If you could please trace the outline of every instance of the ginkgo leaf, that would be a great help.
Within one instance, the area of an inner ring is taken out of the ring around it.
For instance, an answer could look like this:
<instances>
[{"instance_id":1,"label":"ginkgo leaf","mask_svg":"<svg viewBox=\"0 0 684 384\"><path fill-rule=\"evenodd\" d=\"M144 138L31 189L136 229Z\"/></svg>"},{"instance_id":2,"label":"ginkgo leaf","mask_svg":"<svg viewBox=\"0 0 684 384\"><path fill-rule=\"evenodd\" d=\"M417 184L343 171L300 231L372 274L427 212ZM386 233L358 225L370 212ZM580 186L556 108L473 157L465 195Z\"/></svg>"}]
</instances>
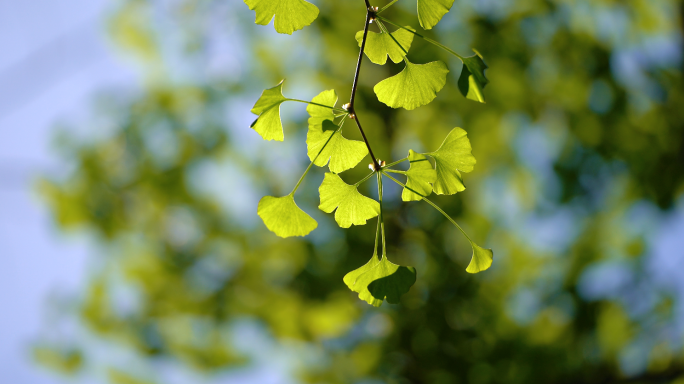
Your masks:
<instances>
[{"instance_id":1,"label":"ginkgo leaf","mask_svg":"<svg viewBox=\"0 0 684 384\"><path fill-rule=\"evenodd\" d=\"M402 192L402 201L418 201L432 193L432 184L435 183L437 177L436 172L429 160L424 155L417 153L410 149L408 158L410 165L409 169L406 173L407 179L406 186Z\"/></svg>"},{"instance_id":2,"label":"ginkgo leaf","mask_svg":"<svg viewBox=\"0 0 684 384\"><path fill-rule=\"evenodd\" d=\"M393 108L403 108L410 110L429 103L436 97L436 93L440 91L446 83L446 76L449 71L444 63L440 61L431 62L426 64L414 64L405 59L406 67L398 74L379 82L374 88L378 100Z\"/></svg>"},{"instance_id":3,"label":"ginkgo leaf","mask_svg":"<svg viewBox=\"0 0 684 384\"><path fill-rule=\"evenodd\" d=\"M358 191L357 186L346 184L338 175L331 173L326 173L323 181L319 189L321 203L318 208L327 213L332 213L336 208L335 219L340 227L344 228L348 228L352 225L364 225L370 219L379 215L380 211L380 206L378 202L362 195Z\"/></svg>"},{"instance_id":4,"label":"ginkgo leaf","mask_svg":"<svg viewBox=\"0 0 684 384\"><path fill-rule=\"evenodd\" d=\"M458 87L460 91L466 98L480 102L485 103L483 91L484 88L489 82L485 75L484 71L488 68L484 62L479 52L475 51L477 55L461 58L464 64L458 82Z\"/></svg>"},{"instance_id":5,"label":"ginkgo leaf","mask_svg":"<svg viewBox=\"0 0 684 384\"><path fill-rule=\"evenodd\" d=\"M434 158L436 166L436 180L434 184L434 192L437 194L453 194L465 190L465 187L462 180L461 172L471 172L477 159L471 154L472 148L466 131L457 127L452 130L447 136L442 144L437 151L425 154Z\"/></svg>"},{"instance_id":6,"label":"ginkgo leaf","mask_svg":"<svg viewBox=\"0 0 684 384\"><path fill-rule=\"evenodd\" d=\"M368 271L377 265L380 261L375 253L368 262L362 266L354 270L347 273L343 278L344 283L348 286L348 288L354 292L360 292L364 287L360 286L362 285L355 286L355 282L360 275Z\"/></svg>"},{"instance_id":7,"label":"ginkgo leaf","mask_svg":"<svg viewBox=\"0 0 684 384\"><path fill-rule=\"evenodd\" d=\"M417 0L418 17L421 27L427 30L432 29L441 19L446 13L448 13L454 2L454 0Z\"/></svg>"},{"instance_id":8,"label":"ginkgo leaf","mask_svg":"<svg viewBox=\"0 0 684 384\"><path fill-rule=\"evenodd\" d=\"M473 254L470 262L466 269L467 273L477 273L488 269L492 265L493 259L493 251L490 249L486 249L479 246L471 241L471 246L473 250Z\"/></svg>"},{"instance_id":9,"label":"ginkgo leaf","mask_svg":"<svg viewBox=\"0 0 684 384\"><path fill-rule=\"evenodd\" d=\"M388 55L394 63L398 63L404 59L405 53L409 51L413 38L413 34L403 29L399 29L391 33L391 36L386 32L377 33L369 31L367 37L364 52L371 62L381 65L385 65ZM358 31L355 37L360 48L363 38L363 31ZM407 26L405 28L413 30L412 28ZM401 45L400 47L397 43Z\"/></svg>"},{"instance_id":10,"label":"ginkgo leaf","mask_svg":"<svg viewBox=\"0 0 684 384\"><path fill-rule=\"evenodd\" d=\"M308 120L309 128L317 126L320 127L325 120L333 121L335 117L332 109L336 104L338 97L334 89L330 89L322 92L313 98L311 102L323 105L329 106L332 108L327 108L312 104L308 104L306 109L310 117Z\"/></svg>"},{"instance_id":11,"label":"ginkgo leaf","mask_svg":"<svg viewBox=\"0 0 684 384\"><path fill-rule=\"evenodd\" d=\"M268 229L283 238L295 236L305 236L317 227L317 222L310 216L298 207L295 202L292 194L281 197L265 196L259 201L257 213L262 219Z\"/></svg>"},{"instance_id":12,"label":"ginkgo leaf","mask_svg":"<svg viewBox=\"0 0 684 384\"><path fill-rule=\"evenodd\" d=\"M354 282L352 290L359 293L359 298L378 308L384 300L392 304L399 304L401 295L409 291L409 290L416 280L416 273L415 268L397 265L391 262L384 256L381 261L374 266L358 276Z\"/></svg>"},{"instance_id":13,"label":"ginkgo leaf","mask_svg":"<svg viewBox=\"0 0 684 384\"><path fill-rule=\"evenodd\" d=\"M284 141L283 127L280 117L280 105L287 100L282 93L283 80L276 86L272 88L264 90L262 94L253 107L251 112L259 116L250 126L266 140Z\"/></svg>"},{"instance_id":14,"label":"ginkgo leaf","mask_svg":"<svg viewBox=\"0 0 684 384\"><path fill-rule=\"evenodd\" d=\"M330 172L339 173L352 168L358 164L368 153L368 149L362 141L350 140L342 136L340 127L329 120L325 120L321 126L310 126L307 136L307 153L310 159L316 166L323 167L330 161L329 166Z\"/></svg>"},{"instance_id":15,"label":"ginkgo leaf","mask_svg":"<svg viewBox=\"0 0 684 384\"><path fill-rule=\"evenodd\" d=\"M319 11L316 6L304 0L244 0L250 10L254 10L256 14L255 24L268 25L275 15L274 29L279 33L286 34L290 34L311 24L317 18Z\"/></svg>"},{"instance_id":16,"label":"ginkgo leaf","mask_svg":"<svg viewBox=\"0 0 684 384\"><path fill-rule=\"evenodd\" d=\"M357 165L368 153L366 145L360 141L346 139L342 135L341 128L333 123L334 115L332 109L309 104L307 110L311 116L308 121L309 125L309 130L307 134L307 153L310 159L315 165L323 167L330 161L329 168L331 172L340 173ZM328 90L322 92L311 100L313 102L334 107L337 101L337 96L334 90Z\"/></svg>"}]
</instances>

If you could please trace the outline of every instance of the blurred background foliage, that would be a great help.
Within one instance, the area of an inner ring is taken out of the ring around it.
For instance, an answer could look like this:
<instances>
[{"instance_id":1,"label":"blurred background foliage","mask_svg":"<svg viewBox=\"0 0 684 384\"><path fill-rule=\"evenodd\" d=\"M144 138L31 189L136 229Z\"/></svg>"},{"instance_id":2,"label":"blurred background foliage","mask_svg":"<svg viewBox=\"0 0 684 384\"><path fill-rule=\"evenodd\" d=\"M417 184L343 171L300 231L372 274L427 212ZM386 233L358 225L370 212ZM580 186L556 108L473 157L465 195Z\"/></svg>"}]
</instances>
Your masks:
<instances>
[{"instance_id":1,"label":"blurred background foliage","mask_svg":"<svg viewBox=\"0 0 684 384\"><path fill-rule=\"evenodd\" d=\"M286 142L264 142L248 127L254 117L248 112L261 91L286 78L285 95L306 100L333 87L344 101L349 95L358 48L353 36L364 25L363 1L313 1L322 11L315 23L290 37L253 23L254 14L239 0L121 0L106 25L117 50L143 73L144 84L137 90L103 93L93 104L92 118L78 131L63 129L56 137L57 149L73 169L67 177L45 176L37 186L61 229L85 232L97 242L96 264L86 291L61 304L59 314L33 350L36 360L67 375L102 377L116 384L211 382L242 375L243 382L366 383L684 383L684 232L668 231L684 213L684 103L682 18L684 3L673 0L533 0L503 1L459 0L429 36L465 55L476 47L489 65L485 105L463 99L457 88L460 61L416 38L409 56L415 64L442 59L450 68L447 84L433 103L413 111L393 110L378 102L371 88L403 65L376 66L366 60L361 71L357 108L378 158L389 161L405 157L409 148L435 150L452 127L462 126L469 134L478 164L466 178L466 192L433 199L460 222L479 244L495 249L494 267L476 276L463 272L470 258L470 244L440 215L423 203L402 204L399 189L388 184L385 201L390 257L398 263L416 266L419 279L399 305L368 306L342 284L342 275L366 262L372 251L374 224L343 230L316 208L323 169L315 169L298 193L298 204L319 222L319 228L306 238L282 239L268 232L255 213L261 196L287 193L308 164L305 143L307 117L303 104L282 106ZM403 25L418 26L414 0L401 0L383 15ZM361 178L368 171L362 166L343 175L347 181ZM363 193L376 197L375 186L368 182ZM350 124L344 135L361 138Z\"/></svg>"}]
</instances>

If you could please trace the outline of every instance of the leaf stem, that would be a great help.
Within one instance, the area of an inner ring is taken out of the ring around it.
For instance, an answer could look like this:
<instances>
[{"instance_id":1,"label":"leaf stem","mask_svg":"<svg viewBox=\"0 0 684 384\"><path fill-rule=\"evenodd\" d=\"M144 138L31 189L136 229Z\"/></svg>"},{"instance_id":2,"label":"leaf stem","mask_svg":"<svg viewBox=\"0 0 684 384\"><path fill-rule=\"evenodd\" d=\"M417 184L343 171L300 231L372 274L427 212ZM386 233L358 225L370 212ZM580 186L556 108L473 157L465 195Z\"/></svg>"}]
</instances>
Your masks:
<instances>
[{"instance_id":1,"label":"leaf stem","mask_svg":"<svg viewBox=\"0 0 684 384\"><path fill-rule=\"evenodd\" d=\"M372 177L375 172L372 172L366 176L362 179L353 185L356 186L357 186L366 181L371 177Z\"/></svg>"},{"instance_id":2,"label":"leaf stem","mask_svg":"<svg viewBox=\"0 0 684 384\"><path fill-rule=\"evenodd\" d=\"M384 170L380 172L384 174L389 178L399 185L421 196L422 200L429 204L447 218L451 223L455 225L468 240L468 241L472 243L471 239L455 220L454 220L445 212L435 204L428 199L420 193L408 187L402 183L391 176L385 173Z\"/></svg>"},{"instance_id":3,"label":"leaf stem","mask_svg":"<svg viewBox=\"0 0 684 384\"><path fill-rule=\"evenodd\" d=\"M387 169L383 171L394 173L406 175L408 173L405 171L397 170Z\"/></svg>"},{"instance_id":4,"label":"leaf stem","mask_svg":"<svg viewBox=\"0 0 684 384\"><path fill-rule=\"evenodd\" d=\"M318 158L330 141L335 134L341 130L343 125L346 118L346 115L341 122L338 128L328 139L315 157L311 162L303 174L298 181L296 185L290 195L294 196L295 193L299 187L305 177L308 173L312 166Z\"/></svg>"},{"instance_id":5,"label":"leaf stem","mask_svg":"<svg viewBox=\"0 0 684 384\"><path fill-rule=\"evenodd\" d=\"M343 110L343 109L317 103L303 100L287 98L287 101L292 101L309 104L317 106L326 108L331 109L336 112L347 113L347 111Z\"/></svg>"},{"instance_id":6,"label":"leaf stem","mask_svg":"<svg viewBox=\"0 0 684 384\"><path fill-rule=\"evenodd\" d=\"M390 24L396 27L406 30L419 37L430 43L439 47L454 55L463 61L464 57L460 55L451 49L440 43L434 40L424 36L418 33L407 28L397 24L387 19L377 15L377 18Z\"/></svg>"},{"instance_id":7,"label":"leaf stem","mask_svg":"<svg viewBox=\"0 0 684 384\"><path fill-rule=\"evenodd\" d=\"M383 189L382 180L382 176L383 172L376 172L378 181L378 189L380 209L379 219L380 221L382 241L382 254L383 258L386 257L386 245L385 236L384 219L382 205Z\"/></svg>"},{"instance_id":8,"label":"leaf stem","mask_svg":"<svg viewBox=\"0 0 684 384\"><path fill-rule=\"evenodd\" d=\"M399 0L394 0L392 1L386 5L381 9L376 13L379 14L381 13L388 8L398 1Z\"/></svg>"},{"instance_id":9,"label":"leaf stem","mask_svg":"<svg viewBox=\"0 0 684 384\"><path fill-rule=\"evenodd\" d=\"M407 160L408 160L408 157L401 159L386 165L383 167L381 167L385 170L387 170L387 168L391 167Z\"/></svg>"}]
</instances>

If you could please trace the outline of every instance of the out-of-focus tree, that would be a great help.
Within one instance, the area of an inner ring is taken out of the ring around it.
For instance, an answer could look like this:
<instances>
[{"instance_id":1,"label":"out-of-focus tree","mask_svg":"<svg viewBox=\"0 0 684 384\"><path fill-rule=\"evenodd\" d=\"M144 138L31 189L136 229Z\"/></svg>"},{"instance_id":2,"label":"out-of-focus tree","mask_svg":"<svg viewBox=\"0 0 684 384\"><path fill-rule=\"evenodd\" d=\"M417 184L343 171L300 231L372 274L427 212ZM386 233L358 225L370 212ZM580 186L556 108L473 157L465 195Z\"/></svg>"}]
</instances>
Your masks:
<instances>
[{"instance_id":1,"label":"out-of-focus tree","mask_svg":"<svg viewBox=\"0 0 684 384\"><path fill-rule=\"evenodd\" d=\"M84 230L99 242L99 266L83 296L76 300L78 322L108 348L125 349L145 362L138 371L97 355L91 337L60 339L56 327L34 351L38 360L69 373L101 366L112 383L156 382L154 365L161 360L211 374L251 363L234 343L236 321L259 323L278 343L302 356L292 369L300 381L315 383L350 383L374 379L390 383L540 383L671 382L684 373L684 297L675 282L679 271L653 256L652 230L661 211L674 210L684 190L684 88L682 77L682 4L673 0L597 1L530 0L514 2L459 1L436 28L425 33L462 52L476 46L488 62L487 104L478 104L461 98L457 85L460 62L416 39L411 49L418 62L443 59L453 73L433 103L410 112L392 110L377 101L371 87L402 67L368 65L359 80L358 109L379 158L403 158L409 147L435 148L454 125L467 129L478 163L465 192L435 199L480 241L497 250L497 261L489 271L472 276L462 272L469 259L469 246L442 217L420 207L386 199L389 250L402 264L415 265L421 277L398 306L369 307L343 286L342 275L369 259L375 232L365 227L341 231L311 203L305 206L321 227L307 238L281 239L268 232L256 216L256 202L263 195L287 192L308 161L302 153L307 124L304 109L284 108L292 123L284 126L294 139L276 146L262 144L250 128L249 109L261 90L287 76L306 100L326 88L347 96L358 46L354 38L366 9L362 1L317 1L321 14L311 26L290 37L252 24L254 14L241 2L198 0L159 1L125 0L110 21L111 38L143 68L144 87L138 92L110 93L100 99L86 137L62 134L58 147L75 169L65 180L46 177L38 186L61 228ZM386 13L395 21L416 26L414 1L401 0ZM314 202L323 172L316 171L301 189L306 201Z\"/></svg>"}]
</instances>

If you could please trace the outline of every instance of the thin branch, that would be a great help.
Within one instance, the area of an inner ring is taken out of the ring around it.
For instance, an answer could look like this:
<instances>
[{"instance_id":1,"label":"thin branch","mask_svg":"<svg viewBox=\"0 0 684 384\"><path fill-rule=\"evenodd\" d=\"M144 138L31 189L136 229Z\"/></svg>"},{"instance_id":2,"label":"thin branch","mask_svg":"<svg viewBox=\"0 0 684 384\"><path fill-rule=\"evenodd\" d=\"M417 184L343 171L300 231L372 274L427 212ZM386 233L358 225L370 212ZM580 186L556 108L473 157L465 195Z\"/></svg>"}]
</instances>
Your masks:
<instances>
[{"instance_id":1,"label":"thin branch","mask_svg":"<svg viewBox=\"0 0 684 384\"><path fill-rule=\"evenodd\" d=\"M370 5L369 0L365 0L367 6L363 37L357 62L350 100L347 110L350 112L350 117L354 119L361 133L373 162L374 170L379 170L380 166L374 154L356 114L354 107L359 75L365 47L370 22L372 17L375 18L375 13Z\"/></svg>"},{"instance_id":2,"label":"thin branch","mask_svg":"<svg viewBox=\"0 0 684 384\"><path fill-rule=\"evenodd\" d=\"M370 10L367 10L366 19L364 27L364 32L356 67L352 90L349 105L349 111L354 114L354 105L358 82L359 75L364 52L366 42L367 38L368 30L371 18L371 14ZM369 0L366 0L367 5Z\"/></svg>"},{"instance_id":3,"label":"thin branch","mask_svg":"<svg viewBox=\"0 0 684 384\"><path fill-rule=\"evenodd\" d=\"M362 135L364 141L368 149L373 162L374 168L376 171L381 169L379 163L373 153L364 131L357 116L356 116L354 112L354 119Z\"/></svg>"}]
</instances>

